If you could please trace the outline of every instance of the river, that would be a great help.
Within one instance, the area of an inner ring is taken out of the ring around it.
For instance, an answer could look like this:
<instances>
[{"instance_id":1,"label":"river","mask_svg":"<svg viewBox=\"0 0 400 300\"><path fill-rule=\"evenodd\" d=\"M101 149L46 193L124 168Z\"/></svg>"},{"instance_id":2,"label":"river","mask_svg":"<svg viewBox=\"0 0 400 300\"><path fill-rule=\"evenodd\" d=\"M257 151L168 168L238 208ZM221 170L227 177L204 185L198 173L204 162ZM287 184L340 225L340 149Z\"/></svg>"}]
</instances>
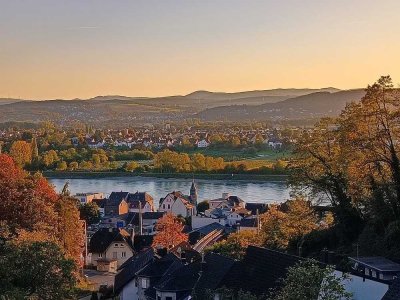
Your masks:
<instances>
[{"instance_id":1,"label":"river","mask_svg":"<svg viewBox=\"0 0 400 300\"><path fill-rule=\"evenodd\" d=\"M146 191L152 195L155 201L156 207L158 207L158 201L161 197L165 197L169 192L176 191L180 191L185 194L189 194L191 183L190 179L175 178L171 179L146 177L108 177L106 178L62 179L56 178L49 178L49 180L55 187L58 192L62 189L67 180L69 183L69 188L72 194L84 192L103 192L106 197L113 191L142 192ZM195 181L197 186L199 202L203 200L221 197L222 193L228 193L238 196L247 202L270 203L278 203L288 199L290 190L287 186L284 180L257 181L229 180L212 180L200 179Z\"/></svg>"}]
</instances>

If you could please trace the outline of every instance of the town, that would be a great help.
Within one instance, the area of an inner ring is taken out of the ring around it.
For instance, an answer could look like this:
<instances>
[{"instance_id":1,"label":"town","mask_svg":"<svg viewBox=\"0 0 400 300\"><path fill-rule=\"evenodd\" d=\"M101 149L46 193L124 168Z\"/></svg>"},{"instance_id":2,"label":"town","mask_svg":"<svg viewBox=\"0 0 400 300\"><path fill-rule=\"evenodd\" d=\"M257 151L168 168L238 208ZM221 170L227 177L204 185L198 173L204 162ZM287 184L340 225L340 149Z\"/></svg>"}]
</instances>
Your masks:
<instances>
[{"instance_id":1,"label":"town","mask_svg":"<svg viewBox=\"0 0 400 300\"><path fill-rule=\"evenodd\" d=\"M296 256L250 245L242 253L243 266L236 260L223 254L218 254L218 243L235 235L259 235L262 228L262 216L269 210L277 208L282 211L288 211L290 202L269 206L262 203L249 203L237 196L224 193L218 198L199 201L196 183L193 178L188 195L178 191L173 191L157 201L158 206L151 195L146 192L113 192L105 199L103 193L79 193L73 196L83 205L94 204L98 209L99 218L97 223L87 224L86 251L83 255L88 281L105 295L127 299L191 299L191 295L196 295L194 299L206 299L223 296L230 289L239 290L250 295L262 295L269 289L274 289L278 287L277 279L284 276L286 268L292 267L301 261L301 245ZM381 257L357 257L348 257L352 267L350 273L341 279L345 285L346 290L352 293L354 299L378 299L387 293L390 282L396 278L400 271L400 264ZM330 207L319 206L312 209L316 220L322 227L329 226ZM334 252L323 250L320 255L321 263L334 263L337 259ZM167 229L167 218L175 219L180 225L176 228ZM338 268L333 272L339 276L344 273L344 269ZM178 228L187 238L179 237L180 232L167 232ZM164 235L167 239L157 245L158 237Z\"/></svg>"},{"instance_id":2,"label":"town","mask_svg":"<svg viewBox=\"0 0 400 300\"><path fill-rule=\"evenodd\" d=\"M102 0L88 1L70 0L0 1L0 300L400 300L400 42L400 0L367 1L211 0Z\"/></svg>"}]
</instances>

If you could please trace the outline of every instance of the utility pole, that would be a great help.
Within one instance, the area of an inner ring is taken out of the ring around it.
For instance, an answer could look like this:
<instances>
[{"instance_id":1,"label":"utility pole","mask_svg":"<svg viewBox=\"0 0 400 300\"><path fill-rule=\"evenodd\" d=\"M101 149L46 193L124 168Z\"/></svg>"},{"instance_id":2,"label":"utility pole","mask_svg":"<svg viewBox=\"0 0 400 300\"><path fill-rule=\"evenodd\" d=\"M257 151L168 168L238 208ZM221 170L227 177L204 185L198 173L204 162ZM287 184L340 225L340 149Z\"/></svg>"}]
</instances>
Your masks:
<instances>
[{"instance_id":1,"label":"utility pole","mask_svg":"<svg viewBox=\"0 0 400 300\"><path fill-rule=\"evenodd\" d=\"M142 216L142 204L140 200L139 201L139 223L140 235L143 235L143 226L142 221L143 223Z\"/></svg>"}]
</instances>

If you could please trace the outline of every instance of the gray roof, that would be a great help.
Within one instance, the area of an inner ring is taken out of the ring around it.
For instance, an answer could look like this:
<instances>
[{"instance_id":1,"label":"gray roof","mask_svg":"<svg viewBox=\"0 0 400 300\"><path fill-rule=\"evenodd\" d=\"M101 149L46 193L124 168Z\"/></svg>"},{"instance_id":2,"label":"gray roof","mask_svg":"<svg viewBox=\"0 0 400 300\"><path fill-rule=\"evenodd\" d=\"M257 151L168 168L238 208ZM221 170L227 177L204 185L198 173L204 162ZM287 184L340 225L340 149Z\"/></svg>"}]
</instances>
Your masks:
<instances>
[{"instance_id":1,"label":"gray roof","mask_svg":"<svg viewBox=\"0 0 400 300\"><path fill-rule=\"evenodd\" d=\"M394 262L386 258L382 257L359 257L357 258L353 257L349 257L349 259L364 266L368 266L369 268L377 270L383 272L400 272L400 264Z\"/></svg>"}]
</instances>

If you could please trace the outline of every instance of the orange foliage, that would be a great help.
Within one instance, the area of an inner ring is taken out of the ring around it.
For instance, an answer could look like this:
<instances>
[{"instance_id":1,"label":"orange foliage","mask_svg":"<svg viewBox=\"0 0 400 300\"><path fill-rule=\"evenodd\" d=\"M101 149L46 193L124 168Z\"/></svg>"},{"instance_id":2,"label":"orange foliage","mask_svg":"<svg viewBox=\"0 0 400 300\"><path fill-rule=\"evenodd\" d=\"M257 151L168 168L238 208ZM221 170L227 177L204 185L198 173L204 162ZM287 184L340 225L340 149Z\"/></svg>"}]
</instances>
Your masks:
<instances>
[{"instance_id":1,"label":"orange foliage","mask_svg":"<svg viewBox=\"0 0 400 300\"><path fill-rule=\"evenodd\" d=\"M165 215L157 222L156 227L157 234L155 235L152 246L155 248L165 248L170 249L182 242L188 240L188 235L182 232L184 227L180 220L176 217L169 213Z\"/></svg>"}]
</instances>

